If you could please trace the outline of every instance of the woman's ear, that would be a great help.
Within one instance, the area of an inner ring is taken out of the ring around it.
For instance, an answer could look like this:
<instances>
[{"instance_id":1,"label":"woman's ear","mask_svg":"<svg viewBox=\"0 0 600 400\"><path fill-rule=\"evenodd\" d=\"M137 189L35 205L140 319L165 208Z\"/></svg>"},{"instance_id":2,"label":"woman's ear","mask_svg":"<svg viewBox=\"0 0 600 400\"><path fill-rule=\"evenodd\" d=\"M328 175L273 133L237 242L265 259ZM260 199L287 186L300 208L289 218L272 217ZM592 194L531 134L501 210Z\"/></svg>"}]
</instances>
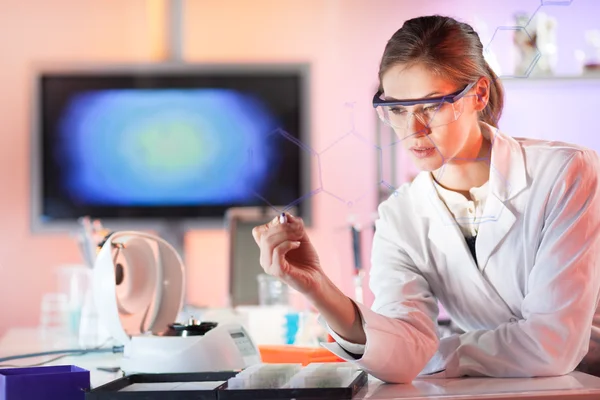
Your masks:
<instances>
[{"instance_id":1,"label":"woman's ear","mask_svg":"<svg viewBox=\"0 0 600 400\"><path fill-rule=\"evenodd\" d=\"M489 100L490 90L490 83L489 79L482 77L476 84L474 88L476 93L475 104L475 111L483 111L487 105Z\"/></svg>"}]
</instances>

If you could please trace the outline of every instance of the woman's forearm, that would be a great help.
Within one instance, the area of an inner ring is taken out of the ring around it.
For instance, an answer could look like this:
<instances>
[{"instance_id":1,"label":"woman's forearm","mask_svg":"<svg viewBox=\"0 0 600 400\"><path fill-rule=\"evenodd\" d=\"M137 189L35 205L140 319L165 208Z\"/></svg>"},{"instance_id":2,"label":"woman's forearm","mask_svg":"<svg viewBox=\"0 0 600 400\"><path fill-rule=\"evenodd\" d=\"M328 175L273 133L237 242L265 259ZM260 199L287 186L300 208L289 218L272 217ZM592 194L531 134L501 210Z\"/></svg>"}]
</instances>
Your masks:
<instances>
[{"instance_id":1,"label":"woman's forearm","mask_svg":"<svg viewBox=\"0 0 600 400\"><path fill-rule=\"evenodd\" d=\"M361 344L366 344L366 336L363 327L360 315L354 303L338 288L326 276L320 290L307 297L325 320L331 329L344 339L352 343Z\"/></svg>"}]
</instances>

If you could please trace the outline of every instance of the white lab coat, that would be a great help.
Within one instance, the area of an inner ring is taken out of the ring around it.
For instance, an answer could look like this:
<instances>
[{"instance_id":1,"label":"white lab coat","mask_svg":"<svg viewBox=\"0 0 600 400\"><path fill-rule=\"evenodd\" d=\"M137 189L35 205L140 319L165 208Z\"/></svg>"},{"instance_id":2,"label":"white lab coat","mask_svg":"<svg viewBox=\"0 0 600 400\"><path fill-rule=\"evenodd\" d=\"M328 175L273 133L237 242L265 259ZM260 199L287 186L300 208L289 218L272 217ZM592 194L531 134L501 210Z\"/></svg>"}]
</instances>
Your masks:
<instances>
[{"instance_id":1,"label":"white lab coat","mask_svg":"<svg viewBox=\"0 0 600 400\"><path fill-rule=\"evenodd\" d=\"M420 374L435 377L481 376L504 377L525 377L561 375L573 371L583 359L587 366L600 365L600 313L598 309L600 282L600 200L599 183L600 161L594 151L570 144L510 137L482 123L484 135L491 137L493 142L488 196L476 243L477 265L473 259L462 233L436 192L430 173L423 172L380 205L373 246L369 285L375 297L372 309L357 303L367 338L364 354L356 360L336 343L322 344L340 357L358 364L373 376L388 382L407 383ZM436 325L438 313L437 300L441 302L454 322L466 333L438 339Z\"/></svg>"}]
</instances>

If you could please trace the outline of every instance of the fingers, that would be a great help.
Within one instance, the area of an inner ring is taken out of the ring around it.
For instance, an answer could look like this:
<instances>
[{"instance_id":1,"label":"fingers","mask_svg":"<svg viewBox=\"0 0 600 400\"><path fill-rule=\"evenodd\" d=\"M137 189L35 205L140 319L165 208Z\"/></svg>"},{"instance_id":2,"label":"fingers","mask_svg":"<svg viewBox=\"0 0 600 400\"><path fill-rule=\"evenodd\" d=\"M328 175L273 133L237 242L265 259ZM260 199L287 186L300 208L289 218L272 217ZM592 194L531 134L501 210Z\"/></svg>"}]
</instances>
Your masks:
<instances>
[{"instance_id":1,"label":"fingers","mask_svg":"<svg viewBox=\"0 0 600 400\"><path fill-rule=\"evenodd\" d=\"M289 231L295 229L303 229L303 224L302 219L298 217L294 217L288 213L282 213L271 220L267 223L253 228L252 233L254 239L258 246L260 245L262 236L271 231L276 231L276 226L278 230L283 229L279 226L284 226L283 231Z\"/></svg>"},{"instance_id":2,"label":"fingers","mask_svg":"<svg viewBox=\"0 0 600 400\"><path fill-rule=\"evenodd\" d=\"M257 245L260 245L260 239L262 235L268 231L268 224L263 225L257 226L252 229L252 234L255 241Z\"/></svg>"},{"instance_id":3,"label":"fingers","mask_svg":"<svg viewBox=\"0 0 600 400\"><path fill-rule=\"evenodd\" d=\"M264 270L269 274L274 276L279 277L288 272L288 264L285 258L286 254L290 251L299 248L301 244L300 241L294 241L286 240L276 246L273 250L273 256L272 263Z\"/></svg>"},{"instance_id":4,"label":"fingers","mask_svg":"<svg viewBox=\"0 0 600 400\"><path fill-rule=\"evenodd\" d=\"M261 236L259 245L260 249L260 261L263 268L271 264L274 256L274 249L282 243L288 241L297 241L301 238L301 234L292 230L286 230L282 229L278 230L273 230Z\"/></svg>"},{"instance_id":5,"label":"fingers","mask_svg":"<svg viewBox=\"0 0 600 400\"><path fill-rule=\"evenodd\" d=\"M260 245L261 236L267 232L268 232L269 228L273 227L279 224L280 218L279 214L278 216L272 219L272 220L265 224L256 227L252 229L252 234L257 244Z\"/></svg>"},{"instance_id":6,"label":"fingers","mask_svg":"<svg viewBox=\"0 0 600 400\"><path fill-rule=\"evenodd\" d=\"M297 241L303 238L304 233L302 220L286 213L286 221L283 223L280 222L280 216L278 216L266 224L255 227L252 232L255 241L260 248L260 265L264 268L268 268L272 263L274 250L277 246L286 241Z\"/></svg>"}]
</instances>

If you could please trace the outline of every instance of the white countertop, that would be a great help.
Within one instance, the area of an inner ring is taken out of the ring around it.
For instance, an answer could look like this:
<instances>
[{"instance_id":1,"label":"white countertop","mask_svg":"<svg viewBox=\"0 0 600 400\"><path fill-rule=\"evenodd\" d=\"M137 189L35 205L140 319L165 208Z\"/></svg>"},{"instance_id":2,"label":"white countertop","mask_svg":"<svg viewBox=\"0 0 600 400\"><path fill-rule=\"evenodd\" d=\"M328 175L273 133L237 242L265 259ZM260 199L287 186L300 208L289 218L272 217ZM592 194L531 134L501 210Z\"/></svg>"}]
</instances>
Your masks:
<instances>
[{"instance_id":1,"label":"white countertop","mask_svg":"<svg viewBox=\"0 0 600 400\"><path fill-rule=\"evenodd\" d=\"M512 379L484 378L436 379L418 379L409 385L397 385L385 384L376 380L370 380L367 388L362 390L354 399L401 400L409 399L414 400L424 399L465 400L492 399L496 400L535 399L569 400L573 399L584 400L600 399L600 379L577 371L565 376L546 378Z\"/></svg>"},{"instance_id":2,"label":"white countertop","mask_svg":"<svg viewBox=\"0 0 600 400\"><path fill-rule=\"evenodd\" d=\"M466 400L488 399L499 400L532 399L538 400L545 399L559 400L564 399L591 400L600 398L600 378L577 372L565 376L548 378L514 379L479 378L445 379L420 378L408 385L398 385L386 384L371 377L367 386L360 391L354 399L391 400L417 400L421 399ZM0 341L0 357L36 352L78 348L76 339L72 337L44 335L37 329L27 328L10 329ZM121 377L120 373L105 372L97 369L99 367L115 367L119 365L120 354L103 353L64 357L47 365L74 365L89 370L92 387L96 387ZM16 360L9 363L20 366L24 366L49 360L52 356Z\"/></svg>"},{"instance_id":3,"label":"white countertop","mask_svg":"<svg viewBox=\"0 0 600 400\"><path fill-rule=\"evenodd\" d=\"M43 334L40 330L33 328L15 328L8 331L0 340L0 358L16 355L68 349L80 349L76 337L60 335ZM92 353L83 355L65 357L43 365L74 365L90 371L91 386L96 387L121 377L120 373L105 372L97 369L99 367L117 367L122 354L104 353ZM47 361L59 355L13 360L2 364L9 364L17 366L27 366Z\"/></svg>"}]
</instances>

